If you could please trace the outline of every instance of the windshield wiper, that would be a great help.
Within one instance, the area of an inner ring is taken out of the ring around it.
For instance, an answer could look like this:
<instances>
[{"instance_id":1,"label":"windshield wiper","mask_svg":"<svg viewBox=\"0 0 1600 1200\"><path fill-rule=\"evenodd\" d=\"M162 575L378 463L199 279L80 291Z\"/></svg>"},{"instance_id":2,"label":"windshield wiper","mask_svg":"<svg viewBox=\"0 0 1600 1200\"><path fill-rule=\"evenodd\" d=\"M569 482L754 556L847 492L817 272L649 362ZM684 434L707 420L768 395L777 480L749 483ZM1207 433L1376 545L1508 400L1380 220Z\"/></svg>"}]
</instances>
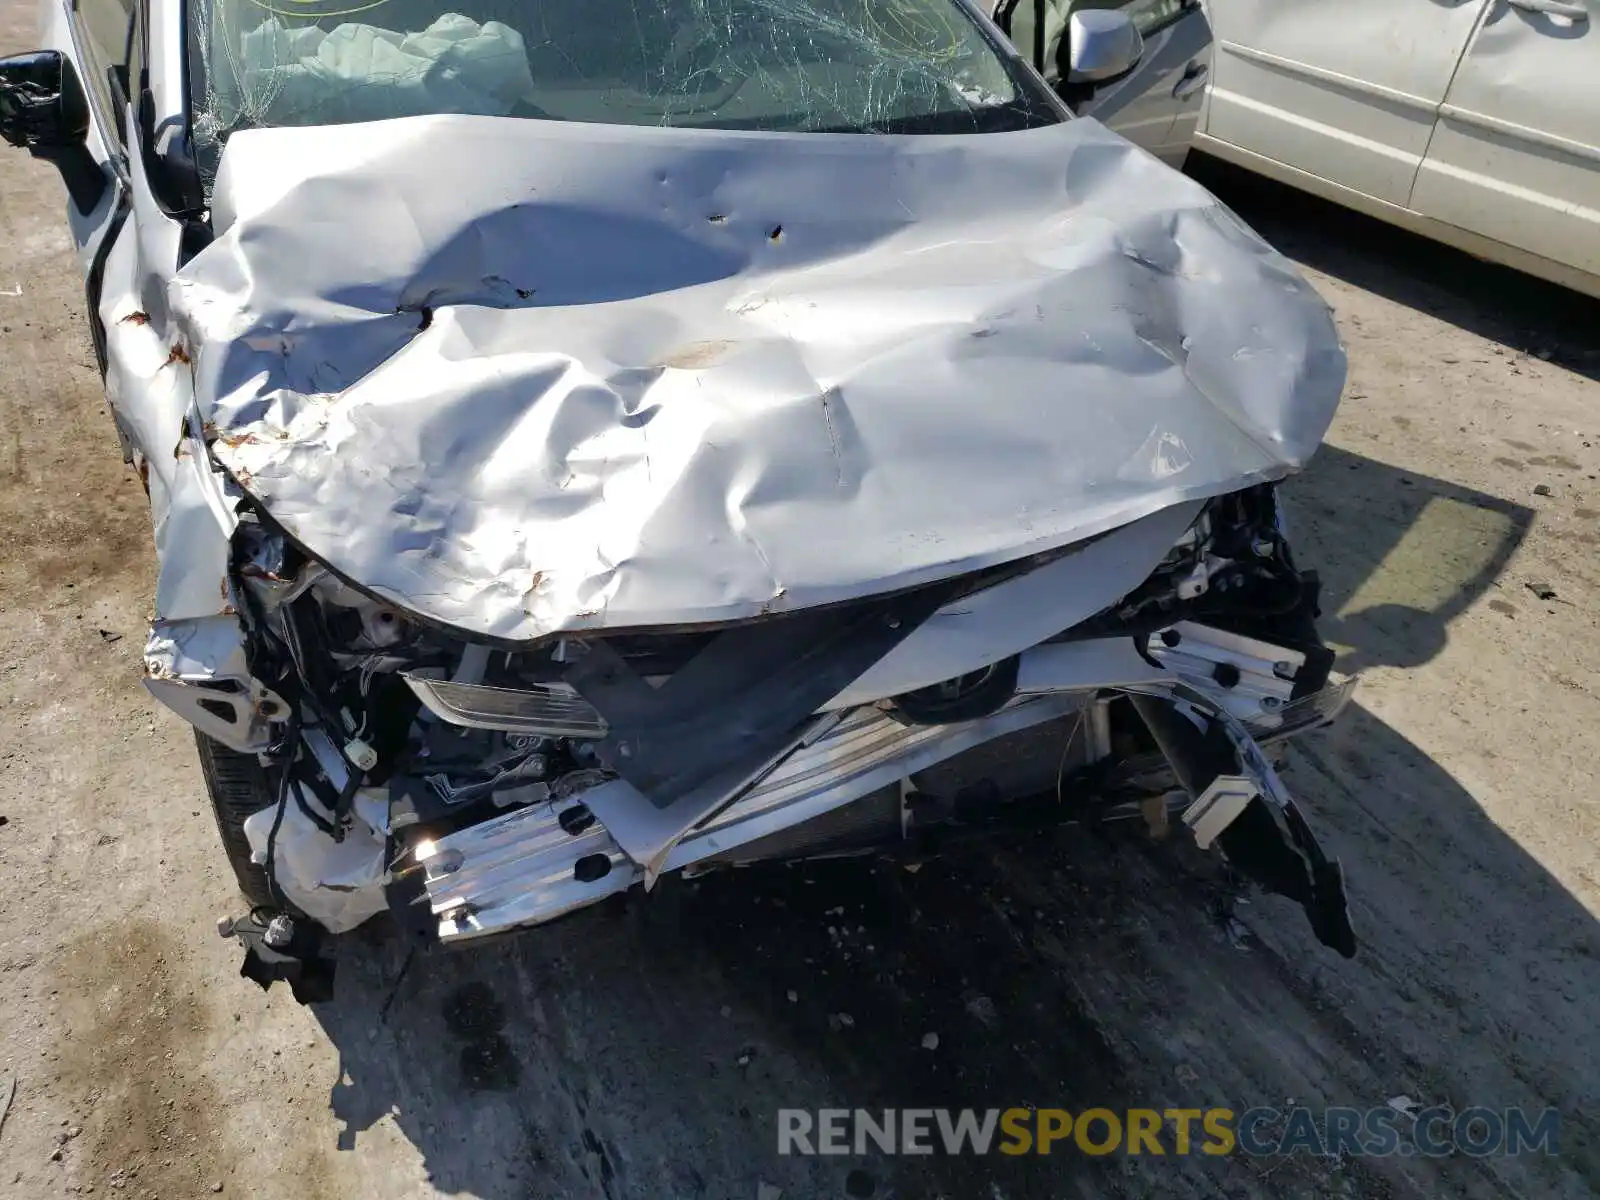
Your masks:
<instances>
[{"instance_id":1,"label":"windshield wiper","mask_svg":"<svg viewBox=\"0 0 1600 1200\"><path fill-rule=\"evenodd\" d=\"M886 135L924 135L979 134L1019 131L1058 123L1060 118L1054 111L1043 109L1024 98L978 108L954 109L913 115L882 121L872 121L857 125L823 127L812 131L831 133L866 133Z\"/></svg>"}]
</instances>

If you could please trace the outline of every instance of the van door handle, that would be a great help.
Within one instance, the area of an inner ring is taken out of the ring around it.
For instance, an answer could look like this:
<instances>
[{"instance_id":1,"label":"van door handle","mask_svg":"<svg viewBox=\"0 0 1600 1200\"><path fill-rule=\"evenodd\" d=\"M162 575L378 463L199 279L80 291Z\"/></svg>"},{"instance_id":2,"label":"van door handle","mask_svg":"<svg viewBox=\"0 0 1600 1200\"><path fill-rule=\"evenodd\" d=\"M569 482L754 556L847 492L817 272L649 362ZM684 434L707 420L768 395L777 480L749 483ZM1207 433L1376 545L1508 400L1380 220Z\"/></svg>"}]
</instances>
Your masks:
<instances>
[{"instance_id":1,"label":"van door handle","mask_svg":"<svg viewBox=\"0 0 1600 1200\"><path fill-rule=\"evenodd\" d=\"M1586 22L1590 19L1587 7L1580 3L1570 3L1563 0L1507 0L1511 6L1524 11L1564 17L1575 22Z\"/></svg>"},{"instance_id":2,"label":"van door handle","mask_svg":"<svg viewBox=\"0 0 1600 1200\"><path fill-rule=\"evenodd\" d=\"M1175 86L1172 93L1174 99L1187 100L1203 88L1207 79L1208 69L1205 64L1191 64Z\"/></svg>"}]
</instances>

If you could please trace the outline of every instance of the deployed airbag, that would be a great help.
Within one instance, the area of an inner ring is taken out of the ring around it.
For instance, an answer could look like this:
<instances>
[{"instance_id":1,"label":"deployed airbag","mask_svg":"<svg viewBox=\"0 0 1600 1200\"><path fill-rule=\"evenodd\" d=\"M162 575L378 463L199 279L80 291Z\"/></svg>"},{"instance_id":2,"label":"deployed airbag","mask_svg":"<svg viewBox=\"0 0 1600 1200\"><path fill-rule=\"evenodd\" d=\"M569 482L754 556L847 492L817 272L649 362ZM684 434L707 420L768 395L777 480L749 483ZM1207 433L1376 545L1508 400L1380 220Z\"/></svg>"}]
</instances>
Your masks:
<instances>
[{"instance_id":1,"label":"deployed airbag","mask_svg":"<svg viewBox=\"0 0 1600 1200\"><path fill-rule=\"evenodd\" d=\"M532 90L533 82L522 36L507 24L492 21L481 24L461 14L442 14L423 32L401 32L359 22L345 22L327 32L315 25L286 24L273 16L239 35L239 53L217 55L212 62L211 115L226 126L246 115L252 122L283 124L368 121L438 112L506 115Z\"/></svg>"}]
</instances>

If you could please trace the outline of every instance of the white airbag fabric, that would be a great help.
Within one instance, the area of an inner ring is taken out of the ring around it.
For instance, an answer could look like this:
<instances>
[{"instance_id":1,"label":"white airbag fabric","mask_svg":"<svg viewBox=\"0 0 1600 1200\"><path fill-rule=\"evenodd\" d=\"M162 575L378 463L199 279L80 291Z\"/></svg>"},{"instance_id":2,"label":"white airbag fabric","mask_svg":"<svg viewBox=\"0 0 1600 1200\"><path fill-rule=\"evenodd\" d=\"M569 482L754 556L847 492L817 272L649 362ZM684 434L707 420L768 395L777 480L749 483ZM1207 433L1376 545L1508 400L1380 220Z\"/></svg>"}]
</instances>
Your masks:
<instances>
[{"instance_id":1,"label":"white airbag fabric","mask_svg":"<svg viewBox=\"0 0 1600 1200\"><path fill-rule=\"evenodd\" d=\"M1312 455L1336 409L1346 366L1327 308L1294 269L1200 187L1088 120L1019 133L959 136L792 135L439 116L343 127L240 131L228 141L214 195L217 239L181 271L171 294L192 345L200 404L219 434L213 453L295 538L340 573L410 609L473 634L518 641L570 630L732 620L903 588L1078 541L1169 506L1286 475Z\"/></svg>"},{"instance_id":2,"label":"white airbag fabric","mask_svg":"<svg viewBox=\"0 0 1600 1200\"><path fill-rule=\"evenodd\" d=\"M237 61L224 57L212 64L215 92L212 106L223 116L246 111L256 123L290 125L336 121L351 122L446 112L499 116L507 114L534 88L524 43L518 31L498 21L480 24L461 14L443 14L426 31L405 33L357 22L344 23L327 32L313 25L289 26L272 17L240 35Z\"/></svg>"},{"instance_id":3,"label":"white airbag fabric","mask_svg":"<svg viewBox=\"0 0 1600 1200\"><path fill-rule=\"evenodd\" d=\"M265 867L271 842L273 876L284 898L333 934L350 931L386 908L386 796L375 803L370 794L357 797L357 819L347 824L344 839L337 842L321 830L292 799L285 804L280 822L276 805L267 807L247 817L242 826L256 865Z\"/></svg>"}]
</instances>

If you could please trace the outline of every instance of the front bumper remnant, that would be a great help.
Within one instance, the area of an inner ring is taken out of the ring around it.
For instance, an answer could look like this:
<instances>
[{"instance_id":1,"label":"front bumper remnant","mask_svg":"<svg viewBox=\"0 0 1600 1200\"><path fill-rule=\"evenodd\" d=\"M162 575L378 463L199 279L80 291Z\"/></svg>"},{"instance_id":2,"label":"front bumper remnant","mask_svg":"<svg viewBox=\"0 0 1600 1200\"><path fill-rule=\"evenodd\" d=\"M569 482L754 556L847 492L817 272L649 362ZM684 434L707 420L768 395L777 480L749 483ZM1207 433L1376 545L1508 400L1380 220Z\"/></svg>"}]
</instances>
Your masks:
<instances>
[{"instance_id":1,"label":"front bumper remnant","mask_svg":"<svg viewBox=\"0 0 1600 1200\"><path fill-rule=\"evenodd\" d=\"M621 769L635 736L622 738L611 763L589 742L574 744L518 727L531 703L571 720L585 687L496 687L463 668L452 679L408 675L402 694L433 689L410 708L429 741L382 787L350 767L325 723L302 731L301 769L321 772L284 790L297 803L255 813L245 824L258 862L276 860L275 880L305 926L338 930L387 905L402 927L434 943L466 941L543 923L637 887L649 890L663 871L691 873L752 862L863 853L926 854L961 836L1145 815L1156 800L1190 829L1201 848L1219 847L1242 875L1302 905L1321 941L1348 957L1356 951L1338 862L1325 855L1262 748L1333 719L1351 696L1355 681L1331 678L1327 655L1184 620L1147 635L1041 642L1012 659L1008 701L984 715L932 724L890 698L836 709L814 707L764 759L691 785L664 808ZM270 912L233 930L247 945L246 975L262 983L281 978L312 997L329 981L318 949L272 933ZM459 800L436 785L456 779L461 746L519 763L508 807L494 790ZM350 870L334 869L319 850L354 854ZM607 657L590 650L588 665L603 668ZM416 789L417 779L439 792L437 801ZM361 725L353 736L384 736Z\"/></svg>"},{"instance_id":2,"label":"front bumper remnant","mask_svg":"<svg viewBox=\"0 0 1600 1200\"><path fill-rule=\"evenodd\" d=\"M638 803L603 803L604 790L630 787L615 779L585 793L522 808L419 845L414 859L422 869L421 887L413 902L427 905L435 935L443 943L466 940L539 923L650 881L647 870L626 848L627 839L596 814L643 809ZM1191 800L1182 815L1203 847L1216 843L1245 876L1303 905L1320 940L1347 957L1355 951L1339 865L1324 853L1257 741L1257 733L1219 704L1178 684L1128 694ZM675 870L713 861L724 863L762 858L757 842L835 811L977 746L1066 715L1092 727L1105 701L1094 692L1029 696L986 718L944 726L906 726L872 707L850 711L668 847L659 869ZM1343 681L1305 699L1306 723L1347 701L1352 683ZM1054 824L1082 814L1057 800L1049 805L1014 804L1015 810ZM897 834L906 834L916 821L903 807ZM1266 741L1286 731L1261 730Z\"/></svg>"},{"instance_id":3,"label":"front bumper remnant","mask_svg":"<svg viewBox=\"0 0 1600 1200\"><path fill-rule=\"evenodd\" d=\"M1354 957L1357 946L1338 860L1327 857L1271 764L1245 726L1224 707L1211 707L1202 697L1180 686L1170 696L1134 695L1131 700L1192 800L1182 817L1203 848L1216 842L1237 869L1269 891L1294 900L1302 906L1319 940L1345 957ZM1203 730L1189 718L1196 708L1205 713Z\"/></svg>"},{"instance_id":4,"label":"front bumper remnant","mask_svg":"<svg viewBox=\"0 0 1600 1200\"><path fill-rule=\"evenodd\" d=\"M424 868L424 890L442 942L461 941L551 919L642 883L646 873L591 811L597 789L568 799L525 807L418 846L415 857ZM1073 707L1065 697L1025 700L992 716L955 725L908 727L869 707L852 711L816 740L799 747L753 787L683 837L669 850L664 866L668 871L732 853L764 836L810 820L980 744L1067 714ZM628 787L616 779L600 788Z\"/></svg>"}]
</instances>

